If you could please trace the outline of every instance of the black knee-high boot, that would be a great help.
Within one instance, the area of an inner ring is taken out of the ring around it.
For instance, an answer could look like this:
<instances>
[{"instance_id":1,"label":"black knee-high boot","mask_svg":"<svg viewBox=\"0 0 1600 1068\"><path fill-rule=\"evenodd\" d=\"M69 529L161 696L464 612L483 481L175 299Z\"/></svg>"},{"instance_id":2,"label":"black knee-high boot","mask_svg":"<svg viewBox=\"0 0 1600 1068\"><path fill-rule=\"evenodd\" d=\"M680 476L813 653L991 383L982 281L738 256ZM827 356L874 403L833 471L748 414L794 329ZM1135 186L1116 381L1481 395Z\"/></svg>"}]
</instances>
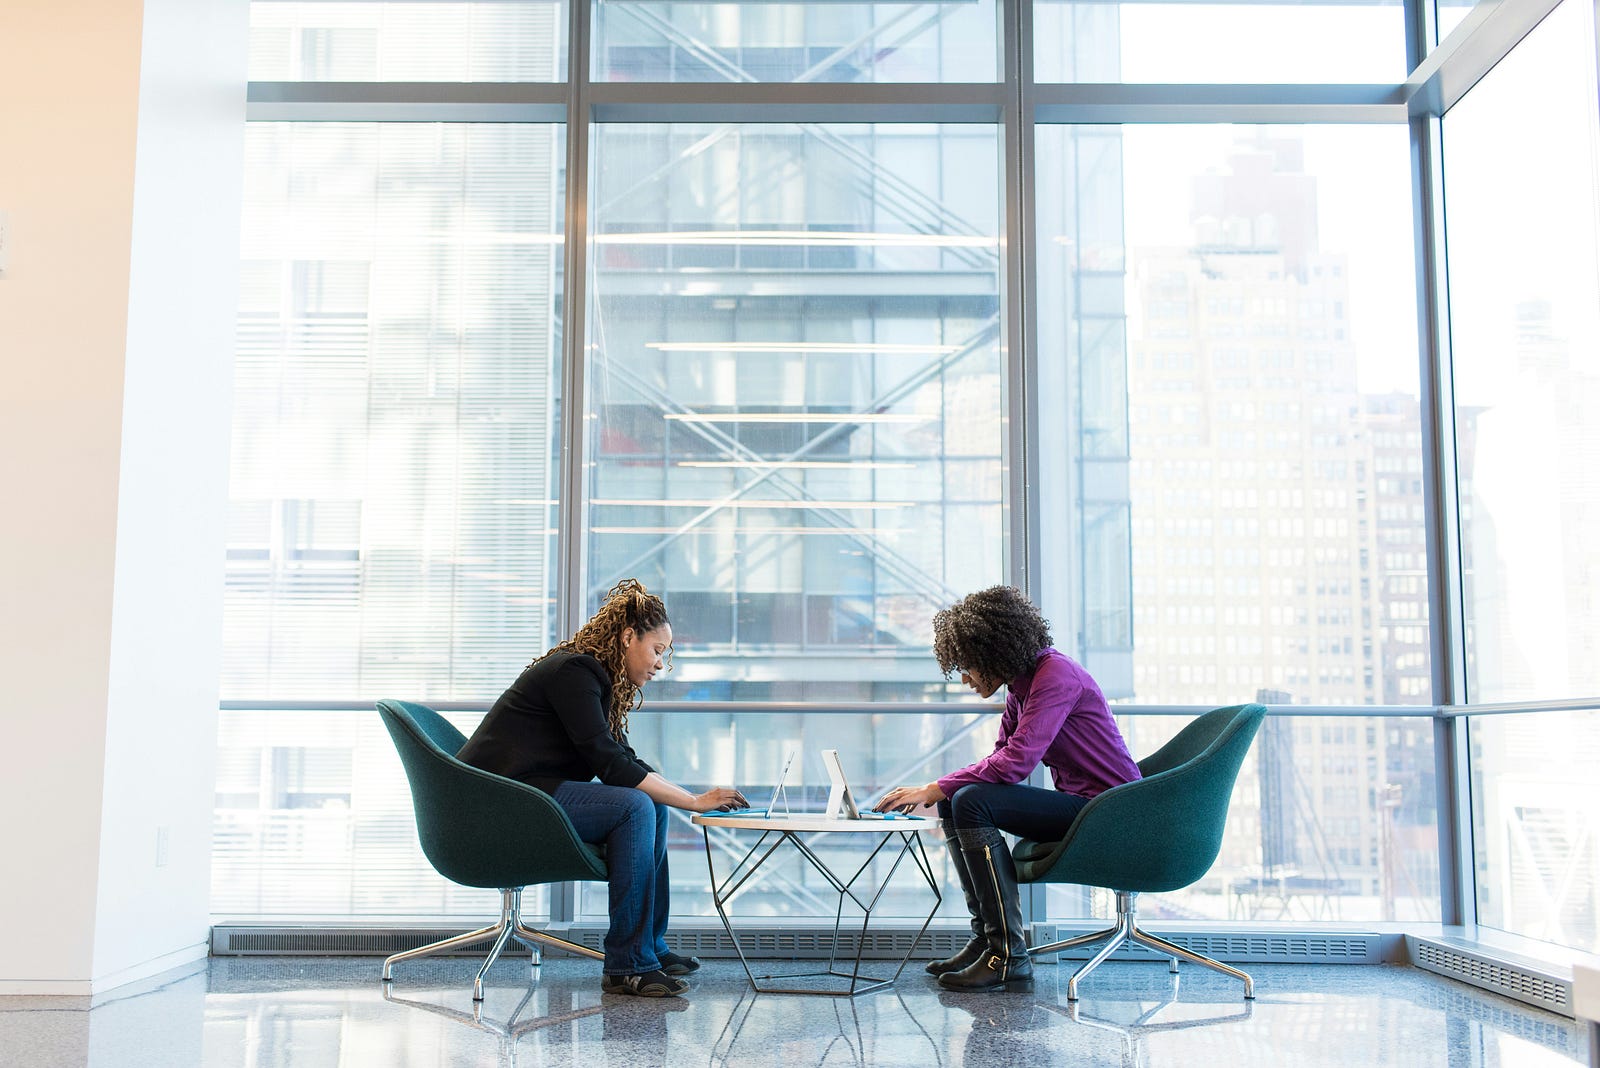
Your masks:
<instances>
[{"instance_id":1,"label":"black knee-high boot","mask_svg":"<svg viewBox=\"0 0 1600 1068\"><path fill-rule=\"evenodd\" d=\"M973 878L962 851L953 821L943 819L942 824L951 865L958 877L970 918L972 937L965 947L949 958L930 962L924 967L927 973L934 976L963 969L977 961L987 948L978 901L974 891Z\"/></svg>"},{"instance_id":2,"label":"black knee-high boot","mask_svg":"<svg viewBox=\"0 0 1600 1068\"><path fill-rule=\"evenodd\" d=\"M959 829L957 834L972 880L984 932L984 954L962 970L946 972L938 977L939 984L947 989L971 992L1005 991L1024 992L1033 990L1032 962L1027 952L1022 926L1020 902L1014 864L999 832L992 828Z\"/></svg>"}]
</instances>

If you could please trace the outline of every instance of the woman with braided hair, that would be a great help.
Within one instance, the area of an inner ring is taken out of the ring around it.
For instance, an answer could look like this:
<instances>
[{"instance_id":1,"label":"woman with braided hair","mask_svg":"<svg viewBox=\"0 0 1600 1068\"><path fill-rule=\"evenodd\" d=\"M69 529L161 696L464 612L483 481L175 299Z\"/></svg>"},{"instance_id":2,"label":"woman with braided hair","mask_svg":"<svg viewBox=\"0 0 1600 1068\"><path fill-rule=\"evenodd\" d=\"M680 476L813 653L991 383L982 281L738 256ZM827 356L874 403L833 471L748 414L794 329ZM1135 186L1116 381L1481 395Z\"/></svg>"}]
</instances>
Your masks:
<instances>
[{"instance_id":1,"label":"woman with braided hair","mask_svg":"<svg viewBox=\"0 0 1600 1068\"><path fill-rule=\"evenodd\" d=\"M607 846L610 926L604 942L603 992L654 997L681 994L689 985L680 977L699 968L697 959L671 952L664 938L669 912L667 849L668 808L705 812L748 806L742 794L732 787L716 787L696 795L670 782L637 756L626 738L628 715L639 704L641 688L670 662L672 631L662 600L632 578L613 586L597 612L570 638L533 662L497 701L457 756L470 765L532 785L554 796L584 841Z\"/></svg>"},{"instance_id":2,"label":"woman with braided hair","mask_svg":"<svg viewBox=\"0 0 1600 1068\"><path fill-rule=\"evenodd\" d=\"M909 810L920 805L936 805L951 860L971 915L973 938L956 956L926 966L944 988L967 991L1027 991L1033 987L1031 961L1026 953L1015 868L1000 831L1039 841L1064 838L1078 812L1098 793L1141 777L1095 681L1083 667L1052 647L1048 625L1034 605L1016 588L997 586L974 593L934 616L934 652L946 679L958 672L962 682L987 699L1003 685L1009 688L994 751L981 760L924 785L900 787L888 792L877 805L880 810ZM1054 790L1022 785L1041 761L1050 768Z\"/></svg>"}]
</instances>

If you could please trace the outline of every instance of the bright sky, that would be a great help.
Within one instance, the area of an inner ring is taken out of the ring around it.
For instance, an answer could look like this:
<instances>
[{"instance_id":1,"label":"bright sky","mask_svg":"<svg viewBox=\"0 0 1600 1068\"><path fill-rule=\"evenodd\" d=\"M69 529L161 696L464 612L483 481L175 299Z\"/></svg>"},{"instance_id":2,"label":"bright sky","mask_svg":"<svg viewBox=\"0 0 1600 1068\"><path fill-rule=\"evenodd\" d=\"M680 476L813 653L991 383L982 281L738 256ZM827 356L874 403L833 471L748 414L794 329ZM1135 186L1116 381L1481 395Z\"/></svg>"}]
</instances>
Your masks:
<instances>
[{"instance_id":1,"label":"bright sky","mask_svg":"<svg viewBox=\"0 0 1600 1068\"><path fill-rule=\"evenodd\" d=\"M1458 399L1465 404L1491 403L1503 386L1519 303L1549 301L1554 334L1566 338L1568 352L1594 370L1600 349L1600 268L1597 264L1600 181L1600 143L1595 120L1594 31L1590 7L1567 0L1444 118L1446 194L1449 213L1453 345L1456 351Z\"/></svg>"},{"instance_id":2,"label":"bright sky","mask_svg":"<svg viewBox=\"0 0 1600 1068\"><path fill-rule=\"evenodd\" d=\"M1555 328L1578 353L1600 354L1600 274L1595 236L1600 225L1600 139L1595 130L1594 26L1587 6L1567 0L1445 118L1444 134L1458 397L1465 404L1494 398L1506 368L1498 357L1513 345L1517 305L1536 299L1551 302ZM1349 256L1352 328L1363 391L1418 390L1416 295L1407 130L1403 126L1301 127L1307 172L1317 177L1321 250ZM1397 6L1250 5L1205 7L1135 4L1122 7L1123 78L1127 81L1395 81L1402 63ZM1128 127L1123 136L1127 243L1132 246L1187 244L1191 176L1224 169L1228 145L1247 131L1225 126ZM1374 48L1374 41L1394 41L1395 47ZM1292 44L1316 39L1314 50Z\"/></svg>"},{"instance_id":3,"label":"bright sky","mask_svg":"<svg viewBox=\"0 0 1600 1068\"><path fill-rule=\"evenodd\" d=\"M1403 13L1398 3L1377 5L1253 4L1126 4L1120 8L1121 71L1124 82L1265 82L1393 83L1405 78ZM1363 391L1418 391L1416 308L1407 129L1397 126L1283 127L1304 139L1306 171L1318 178L1320 250L1348 255L1353 340L1359 355L1359 378ZM1223 172L1230 144L1250 134L1247 128L1223 126L1129 126L1124 129L1125 228L1129 247L1189 244L1190 180L1196 174Z\"/></svg>"},{"instance_id":4,"label":"bright sky","mask_svg":"<svg viewBox=\"0 0 1600 1068\"><path fill-rule=\"evenodd\" d=\"M1318 231L1323 252L1342 252L1348 256L1351 329L1358 354L1360 387L1367 392L1418 391L1416 297L1407 133L1405 126L1284 127L1282 133L1299 132L1305 145L1306 171L1318 178ZM1129 247L1188 245L1192 176L1225 170L1228 147L1249 133L1248 128L1220 126L1128 126L1124 130L1125 221Z\"/></svg>"}]
</instances>

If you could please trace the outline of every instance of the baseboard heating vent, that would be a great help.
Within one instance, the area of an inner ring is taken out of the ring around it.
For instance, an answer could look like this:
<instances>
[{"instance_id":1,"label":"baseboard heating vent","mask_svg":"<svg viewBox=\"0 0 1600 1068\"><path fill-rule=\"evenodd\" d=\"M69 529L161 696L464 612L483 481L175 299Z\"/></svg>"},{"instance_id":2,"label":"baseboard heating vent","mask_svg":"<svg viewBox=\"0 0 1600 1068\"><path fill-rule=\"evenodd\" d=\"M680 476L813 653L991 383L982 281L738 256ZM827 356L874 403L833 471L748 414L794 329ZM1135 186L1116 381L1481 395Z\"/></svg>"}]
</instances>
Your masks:
<instances>
[{"instance_id":1,"label":"baseboard heating vent","mask_svg":"<svg viewBox=\"0 0 1600 1068\"><path fill-rule=\"evenodd\" d=\"M423 946L463 932L459 928L399 929L380 929L237 927L212 927L211 950L212 956L255 955L316 955L385 956ZM463 955L482 954L489 944L487 938L484 944L462 951Z\"/></svg>"},{"instance_id":2,"label":"baseboard heating vent","mask_svg":"<svg viewBox=\"0 0 1600 1068\"><path fill-rule=\"evenodd\" d=\"M1378 964L1383 963L1382 938L1378 933L1358 931L1346 932L1270 934L1156 931L1151 932L1191 951L1223 962L1250 963ZM1030 944L1041 945L1090 932L1082 928L1038 923ZM1164 959L1160 953L1129 941L1120 946L1110 959L1151 961ZM1097 944L1068 950L1053 956L1066 959L1086 960L1098 950Z\"/></svg>"},{"instance_id":3,"label":"baseboard heating vent","mask_svg":"<svg viewBox=\"0 0 1600 1068\"><path fill-rule=\"evenodd\" d=\"M832 928L781 927L751 927L738 930L739 947L747 957L782 959L825 959L835 950L840 956L855 957L859 945L865 959L899 959L905 957L909 949L916 958L932 959L951 956L964 947L971 936L968 928L924 932L919 939L916 929L886 929L869 932L862 944L860 931L840 931L836 951ZM676 951L713 958L737 956L734 946L723 927L673 927L669 935ZM605 929L574 926L566 936L578 944L600 950Z\"/></svg>"},{"instance_id":4,"label":"baseboard heating vent","mask_svg":"<svg viewBox=\"0 0 1600 1068\"><path fill-rule=\"evenodd\" d=\"M1496 956L1460 945L1413 937L1407 940L1412 962L1417 967L1568 1017L1573 1017L1570 979L1541 969L1531 964Z\"/></svg>"},{"instance_id":5,"label":"baseboard heating vent","mask_svg":"<svg viewBox=\"0 0 1600 1068\"><path fill-rule=\"evenodd\" d=\"M266 955L387 956L462 933L460 928L306 928L220 925L212 928L211 951L214 956ZM746 956L757 958L826 959L833 948L832 928L753 927L739 930L740 946ZM912 948L914 957L930 959L951 956L964 946L971 935L966 928L919 932L914 928L870 931L861 956L870 959L900 959ZM737 957L734 945L721 925L711 926L673 926L670 937L676 951L709 958ZM567 929L551 928L551 933L585 947L600 951L606 929L597 925L575 925ZM841 931L837 953L854 958L860 938L860 931ZM481 943L453 951L453 955L481 955L488 950L488 938ZM514 955L527 953L514 944L505 951ZM563 950L545 947L550 954L563 955Z\"/></svg>"}]
</instances>

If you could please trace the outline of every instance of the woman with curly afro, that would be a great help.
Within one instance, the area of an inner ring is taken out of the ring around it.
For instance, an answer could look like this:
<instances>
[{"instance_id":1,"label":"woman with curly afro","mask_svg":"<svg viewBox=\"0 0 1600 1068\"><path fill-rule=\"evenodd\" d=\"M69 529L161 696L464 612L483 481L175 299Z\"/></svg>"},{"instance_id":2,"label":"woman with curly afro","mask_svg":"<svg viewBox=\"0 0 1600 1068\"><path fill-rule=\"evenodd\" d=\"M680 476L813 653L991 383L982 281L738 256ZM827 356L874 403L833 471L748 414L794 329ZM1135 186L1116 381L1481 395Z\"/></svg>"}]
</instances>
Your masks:
<instances>
[{"instance_id":1,"label":"woman with curly afro","mask_svg":"<svg viewBox=\"0 0 1600 1068\"><path fill-rule=\"evenodd\" d=\"M605 845L609 879L609 929L604 941L603 992L654 997L681 994L689 985L680 977L700 967L697 959L671 952L665 940L669 908L667 853L668 807L703 812L747 806L739 790L719 786L696 795L668 781L637 756L625 736L629 712L637 706L641 688L664 667L671 654L672 632L663 601L631 578L612 587L596 614L571 637L533 662L497 701L457 756L470 765L532 785L552 795L570 818L582 841Z\"/></svg>"},{"instance_id":2,"label":"woman with curly afro","mask_svg":"<svg viewBox=\"0 0 1600 1068\"><path fill-rule=\"evenodd\" d=\"M949 853L971 916L973 938L956 956L926 966L944 988L967 991L1031 991L1034 977L1023 934L1015 867L1000 831L1042 841L1063 838L1080 810L1096 794L1141 777L1095 681L1083 667L1052 647L1048 625L1034 605L1016 588L997 586L971 594L934 617L934 652L946 679L955 673L984 699L1006 685L1008 692L994 751L983 759L922 786L897 787L882 797L878 809L907 811L919 805L936 805ZM1054 790L1021 784L1041 762L1050 768Z\"/></svg>"}]
</instances>

